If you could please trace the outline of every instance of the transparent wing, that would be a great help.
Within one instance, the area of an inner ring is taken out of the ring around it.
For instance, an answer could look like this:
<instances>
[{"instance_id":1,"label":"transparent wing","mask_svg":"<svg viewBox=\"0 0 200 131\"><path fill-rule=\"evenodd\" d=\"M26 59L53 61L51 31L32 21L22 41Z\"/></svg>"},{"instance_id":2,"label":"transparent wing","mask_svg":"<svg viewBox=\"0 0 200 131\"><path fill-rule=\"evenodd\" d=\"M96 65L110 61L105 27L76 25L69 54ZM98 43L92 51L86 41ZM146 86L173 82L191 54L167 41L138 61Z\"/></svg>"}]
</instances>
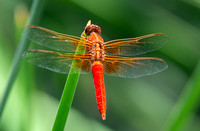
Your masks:
<instances>
[{"instance_id":1,"label":"transparent wing","mask_svg":"<svg viewBox=\"0 0 200 131\"><path fill-rule=\"evenodd\" d=\"M88 54L82 55L77 55L66 53L60 53L51 51L41 50L29 50L25 52L24 52L23 56L22 54L23 59L40 67L43 68L56 72L66 74L70 73L69 72L70 67L71 69L72 60L76 60L76 64L72 66L74 67L73 70L72 74L74 74L78 73L81 68L82 72L82 73L91 71L91 64L90 57L92 57Z\"/></svg>"},{"instance_id":2,"label":"transparent wing","mask_svg":"<svg viewBox=\"0 0 200 131\"><path fill-rule=\"evenodd\" d=\"M132 56L147 53L145 52L150 52L155 50L163 46L167 42L168 38L165 34L157 33L159 34L151 34L139 37L134 38L122 39L115 40L109 41L104 43L106 53L112 55L117 55Z\"/></svg>"},{"instance_id":3,"label":"transparent wing","mask_svg":"<svg viewBox=\"0 0 200 131\"><path fill-rule=\"evenodd\" d=\"M26 37L40 45L53 49L62 51L71 52L75 52L76 50L77 45L82 43L84 46L84 42L85 44L87 40L81 41L80 39L82 38L64 34L58 33L54 31L41 27L37 26L28 26L27 28L27 32Z\"/></svg>"},{"instance_id":4,"label":"transparent wing","mask_svg":"<svg viewBox=\"0 0 200 131\"><path fill-rule=\"evenodd\" d=\"M161 59L157 58L149 57L131 58L119 57L115 56L110 56L106 55L105 61L103 62L104 68L105 73L110 75L127 78L135 78L153 74L160 72L164 70L168 67L166 62Z\"/></svg>"}]
</instances>

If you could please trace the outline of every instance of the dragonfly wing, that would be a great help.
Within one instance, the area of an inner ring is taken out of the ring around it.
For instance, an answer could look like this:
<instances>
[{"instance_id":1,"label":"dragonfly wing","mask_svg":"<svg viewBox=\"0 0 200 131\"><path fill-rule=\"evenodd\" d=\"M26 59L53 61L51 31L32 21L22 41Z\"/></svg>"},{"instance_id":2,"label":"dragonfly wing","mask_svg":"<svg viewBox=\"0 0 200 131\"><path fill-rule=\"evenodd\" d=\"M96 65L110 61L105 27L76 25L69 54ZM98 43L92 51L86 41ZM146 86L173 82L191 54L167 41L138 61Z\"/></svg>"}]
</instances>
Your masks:
<instances>
[{"instance_id":1,"label":"dragonfly wing","mask_svg":"<svg viewBox=\"0 0 200 131\"><path fill-rule=\"evenodd\" d=\"M105 73L111 75L126 78L135 78L144 76L154 74L160 72L164 70L168 67L166 62L163 60L159 58L149 57L128 58L123 57L111 56L107 56L103 64L104 64L104 69Z\"/></svg>"},{"instance_id":2,"label":"dragonfly wing","mask_svg":"<svg viewBox=\"0 0 200 131\"><path fill-rule=\"evenodd\" d=\"M84 54L86 55L77 55L66 53L62 53L50 51L42 50L29 50L23 53L23 59L27 60L27 61L36 65L43 68L56 72L66 74L68 74L72 64L73 59L74 60L76 60L76 63L77 64L73 65L73 70L72 74L77 74L80 70L81 68L82 72L82 73L91 71L91 66L90 55Z\"/></svg>"},{"instance_id":3,"label":"dragonfly wing","mask_svg":"<svg viewBox=\"0 0 200 131\"><path fill-rule=\"evenodd\" d=\"M108 54L117 55L132 56L147 53L145 52L150 52L155 50L163 46L167 42L168 38L165 34L161 34L161 33L159 34L151 34L139 37L134 38L122 39L115 40L109 41L104 43L106 53Z\"/></svg>"},{"instance_id":4,"label":"dragonfly wing","mask_svg":"<svg viewBox=\"0 0 200 131\"><path fill-rule=\"evenodd\" d=\"M65 34L58 33L54 31L41 27L37 26L28 26L26 31L27 31L26 37L40 45L53 49L62 51L71 52L75 52L76 50L77 45L81 42L84 44L84 41L80 41L81 38Z\"/></svg>"}]
</instances>

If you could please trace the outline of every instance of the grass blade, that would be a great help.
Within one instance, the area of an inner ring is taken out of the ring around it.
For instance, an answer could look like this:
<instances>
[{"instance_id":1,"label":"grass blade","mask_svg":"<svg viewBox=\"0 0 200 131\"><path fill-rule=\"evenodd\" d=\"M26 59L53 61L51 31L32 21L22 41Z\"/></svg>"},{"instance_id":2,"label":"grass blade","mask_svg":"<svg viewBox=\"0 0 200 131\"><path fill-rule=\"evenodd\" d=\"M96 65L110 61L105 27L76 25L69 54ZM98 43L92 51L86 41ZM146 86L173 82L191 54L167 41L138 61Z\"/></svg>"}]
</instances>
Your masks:
<instances>
[{"instance_id":1,"label":"grass blade","mask_svg":"<svg viewBox=\"0 0 200 131\"><path fill-rule=\"evenodd\" d=\"M186 124L190 122L187 122L193 117L191 117L196 110L198 105L199 105L200 95L200 62L199 62L194 72L192 77L187 84L182 93L177 104L175 105L174 109L170 115L166 125L165 127L165 131L181 131L189 125Z\"/></svg>"},{"instance_id":2,"label":"grass blade","mask_svg":"<svg viewBox=\"0 0 200 131\"><path fill-rule=\"evenodd\" d=\"M73 99L75 92L76 88L80 73L80 68L77 74L72 74L74 68L73 68L76 64L77 61L75 60L73 60L71 68L69 72L65 86L63 92L60 102L59 108L58 109L57 114L53 127L53 131L60 131L64 130L65 125L69 112ZM80 48L83 46L79 45L78 46L76 52L80 52L78 53L83 54L85 53L85 48ZM81 36L87 37L84 32L83 32ZM90 22L89 20L86 26L91 24L91 20Z\"/></svg>"},{"instance_id":3,"label":"grass blade","mask_svg":"<svg viewBox=\"0 0 200 131\"><path fill-rule=\"evenodd\" d=\"M21 61L21 54L28 48L29 44L29 41L26 37L25 39L26 31L27 30L24 30L21 37L18 47L15 53L12 65L10 72L10 73L5 89L5 91L1 100L0 107L0 119L2 116L2 114L7 100L13 84L14 83L19 70L19 65ZM43 9L45 0L33 0L33 3L31 7L29 21L28 19L27 25L37 24L36 23L40 16Z\"/></svg>"}]
</instances>

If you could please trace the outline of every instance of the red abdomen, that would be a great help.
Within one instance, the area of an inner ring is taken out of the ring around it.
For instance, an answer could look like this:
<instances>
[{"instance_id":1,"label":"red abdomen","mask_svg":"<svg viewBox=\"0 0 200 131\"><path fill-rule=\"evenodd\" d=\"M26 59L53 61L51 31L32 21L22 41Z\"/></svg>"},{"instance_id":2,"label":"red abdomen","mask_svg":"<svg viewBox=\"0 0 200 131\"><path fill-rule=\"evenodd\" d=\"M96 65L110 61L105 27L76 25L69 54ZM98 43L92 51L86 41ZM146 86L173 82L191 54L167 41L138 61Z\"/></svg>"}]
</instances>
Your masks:
<instances>
[{"instance_id":1,"label":"red abdomen","mask_svg":"<svg viewBox=\"0 0 200 131\"><path fill-rule=\"evenodd\" d=\"M107 119L106 118L106 97L105 90L104 81L103 70L103 66L101 62L99 61L95 61L93 64L92 68L94 83L96 95L96 97L98 108L102 117L103 120Z\"/></svg>"}]
</instances>

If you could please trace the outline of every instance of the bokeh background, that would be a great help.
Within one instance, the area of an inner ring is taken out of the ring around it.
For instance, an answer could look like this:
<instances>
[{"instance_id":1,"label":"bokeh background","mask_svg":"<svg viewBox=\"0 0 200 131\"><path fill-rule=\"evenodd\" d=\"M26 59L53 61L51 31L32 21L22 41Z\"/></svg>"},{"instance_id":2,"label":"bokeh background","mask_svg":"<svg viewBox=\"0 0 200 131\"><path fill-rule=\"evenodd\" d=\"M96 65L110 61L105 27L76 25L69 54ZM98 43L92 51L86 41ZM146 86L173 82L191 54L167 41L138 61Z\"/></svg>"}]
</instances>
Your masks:
<instances>
[{"instance_id":1,"label":"bokeh background","mask_svg":"<svg viewBox=\"0 0 200 131\"><path fill-rule=\"evenodd\" d=\"M169 42L162 48L152 53L144 54L147 56L159 57L165 60L168 64L168 69L160 73L150 76L134 79L127 79L109 76L105 75L105 83L107 98L107 121L102 121L97 108L94 88L92 74L82 75L80 77L67 123L65 129L69 131L152 131L161 131L168 128L174 107L182 99L181 94L185 89L188 82L192 79L192 75L200 57L200 1L198 0L133 0L57 0L47 1L37 25L59 32L76 36L80 36L88 20L91 20L93 24L99 25L102 30L102 36L105 41L122 38L129 38L154 33L165 33L169 38ZM22 60L18 75L10 94L2 117L0 123L0 130L5 131L47 131L52 129L59 102L67 76L42 69ZM31 0L0 0L0 97L2 97L4 92L13 58L26 22L32 2ZM190 131L198 131L200 128L200 110L198 102L194 111L188 118L181 130ZM33 49L43 48L32 43L29 48Z\"/></svg>"}]
</instances>

